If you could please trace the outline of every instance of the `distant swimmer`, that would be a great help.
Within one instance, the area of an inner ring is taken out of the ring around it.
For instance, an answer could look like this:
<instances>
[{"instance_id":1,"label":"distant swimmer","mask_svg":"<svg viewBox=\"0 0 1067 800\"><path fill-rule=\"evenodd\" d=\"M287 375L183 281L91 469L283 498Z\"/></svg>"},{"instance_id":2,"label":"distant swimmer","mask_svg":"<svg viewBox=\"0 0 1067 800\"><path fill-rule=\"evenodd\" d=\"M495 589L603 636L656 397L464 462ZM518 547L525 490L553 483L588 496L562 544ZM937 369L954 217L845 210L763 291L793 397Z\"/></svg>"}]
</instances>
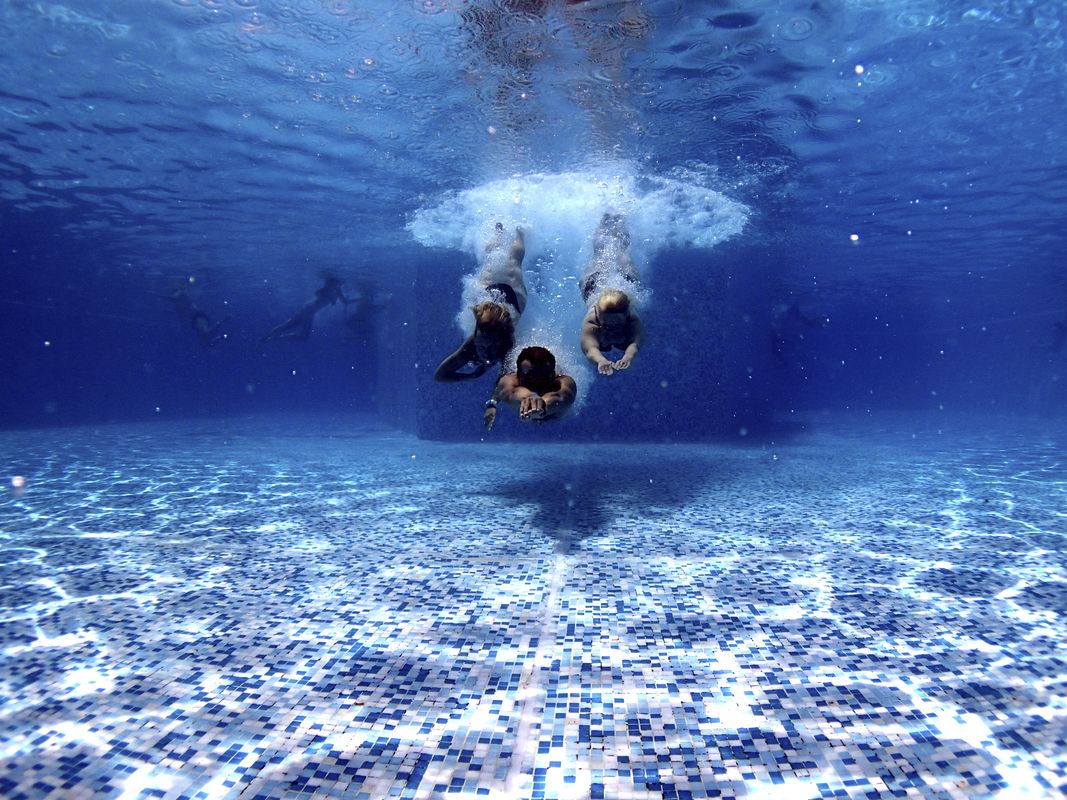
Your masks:
<instances>
[{"instance_id":1,"label":"distant swimmer","mask_svg":"<svg viewBox=\"0 0 1067 800\"><path fill-rule=\"evenodd\" d=\"M354 296L347 299L345 306L345 315L346 341L358 341L365 344L373 337L374 324L382 310L387 307L392 298L391 294L387 293L375 292L374 287L366 282L357 286Z\"/></svg>"},{"instance_id":2,"label":"distant swimmer","mask_svg":"<svg viewBox=\"0 0 1067 800\"><path fill-rule=\"evenodd\" d=\"M151 294L169 300L181 319L189 323L197 335L199 343L205 347L213 347L228 337L223 331L223 326L229 321L230 317L225 318L216 324L212 324L208 316L200 309L196 305L185 287L179 286L168 294L150 292Z\"/></svg>"},{"instance_id":3,"label":"distant swimmer","mask_svg":"<svg viewBox=\"0 0 1067 800\"><path fill-rule=\"evenodd\" d=\"M475 321L474 331L457 350L442 361L435 371L434 380L442 382L454 382L479 377L495 364L501 364L514 345L516 325L526 306L527 291L523 276L522 263L525 253L524 232L516 227L514 236L509 245L502 223L498 222L486 247L483 264L477 278L479 289L479 302L471 308Z\"/></svg>"},{"instance_id":4,"label":"distant swimmer","mask_svg":"<svg viewBox=\"0 0 1067 800\"><path fill-rule=\"evenodd\" d=\"M540 422L561 417L569 410L576 397L576 383L570 376L557 374L555 356L545 348L537 346L523 348L516 361L517 371L501 375L491 399L486 404L485 424L490 430L494 422L497 403L501 402L515 410L522 422Z\"/></svg>"},{"instance_id":5,"label":"distant swimmer","mask_svg":"<svg viewBox=\"0 0 1067 800\"><path fill-rule=\"evenodd\" d=\"M315 291L314 297L306 303L289 319L274 328L259 341L265 342L277 339L290 340L305 340L310 336L314 319L318 311L339 301L346 304L349 302L342 291L342 282L337 277L327 274L321 287Z\"/></svg>"},{"instance_id":6,"label":"distant swimmer","mask_svg":"<svg viewBox=\"0 0 1067 800\"><path fill-rule=\"evenodd\" d=\"M588 307L581 329L581 348L587 359L595 365L601 375L610 376L617 370L624 370L630 366L643 344L643 325L634 307L632 293L639 285L639 278L629 252L630 237L622 217L605 212L594 235L592 257L583 274L580 285L582 296ZM613 350L621 351L621 356L614 362L605 356Z\"/></svg>"},{"instance_id":7,"label":"distant swimmer","mask_svg":"<svg viewBox=\"0 0 1067 800\"><path fill-rule=\"evenodd\" d=\"M802 310L798 301L794 300L788 303L778 303L772 311L771 329L772 339L772 353L777 361L783 366L787 364L789 356L795 353L805 338L805 329L822 328L829 322L829 318L823 315L808 316Z\"/></svg>"}]
</instances>

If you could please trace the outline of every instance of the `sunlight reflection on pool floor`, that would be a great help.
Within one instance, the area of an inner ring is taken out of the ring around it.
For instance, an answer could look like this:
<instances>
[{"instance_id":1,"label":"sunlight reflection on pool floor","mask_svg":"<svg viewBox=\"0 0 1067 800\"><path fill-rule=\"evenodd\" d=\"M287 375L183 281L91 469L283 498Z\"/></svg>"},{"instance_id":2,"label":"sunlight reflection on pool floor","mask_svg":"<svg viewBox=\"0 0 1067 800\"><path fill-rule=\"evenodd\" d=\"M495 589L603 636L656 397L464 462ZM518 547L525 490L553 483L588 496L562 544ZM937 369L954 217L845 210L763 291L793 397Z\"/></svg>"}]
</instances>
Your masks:
<instances>
[{"instance_id":1,"label":"sunlight reflection on pool floor","mask_svg":"<svg viewBox=\"0 0 1067 800\"><path fill-rule=\"evenodd\" d=\"M0 795L10 798L137 795L167 797L505 797L526 798L1058 796L1067 781L1064 747L1065 536L1067 532L1067 436L851 430L806 434L778 445L469 445L426 442L371 428L338 432L200 423L0 433L4 469L27 478L24 493L0 500Z\"/></svg>"}]
</instances>

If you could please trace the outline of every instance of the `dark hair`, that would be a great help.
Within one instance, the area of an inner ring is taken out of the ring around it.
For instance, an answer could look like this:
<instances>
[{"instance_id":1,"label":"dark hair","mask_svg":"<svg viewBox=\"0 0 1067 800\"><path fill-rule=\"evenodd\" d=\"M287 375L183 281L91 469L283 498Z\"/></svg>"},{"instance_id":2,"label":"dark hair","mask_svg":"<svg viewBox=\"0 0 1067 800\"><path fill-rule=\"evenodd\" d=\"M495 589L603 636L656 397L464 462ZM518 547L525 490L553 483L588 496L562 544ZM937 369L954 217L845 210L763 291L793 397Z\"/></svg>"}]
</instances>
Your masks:
<instances>
[{"instance_id":1,"label":"dark hair","mask_svg":"<svg viewBox=\"0 0 1067 800\"><path fill-rule=\"evenodd\" d=\"M331 275L325 275L323 285L315 291L316 297L323 298L331 298L336 299L339 292L343 284L341 280L335 276Z\"/></svg>"},{"instance_id":2,"label":"dark hair","mask_svg":"<svg viewBox=\"0 0 1067 800\"><path fill-rule=\"evenodd\" d=\"M538 346L531 346L525 348L520 352L516 361L516 367L524 361L528 361L535 366L539 366L543 364L550 366L554 374L556 367L556 363L554 355L546 348Z\"/></svg>"}]
</instances>

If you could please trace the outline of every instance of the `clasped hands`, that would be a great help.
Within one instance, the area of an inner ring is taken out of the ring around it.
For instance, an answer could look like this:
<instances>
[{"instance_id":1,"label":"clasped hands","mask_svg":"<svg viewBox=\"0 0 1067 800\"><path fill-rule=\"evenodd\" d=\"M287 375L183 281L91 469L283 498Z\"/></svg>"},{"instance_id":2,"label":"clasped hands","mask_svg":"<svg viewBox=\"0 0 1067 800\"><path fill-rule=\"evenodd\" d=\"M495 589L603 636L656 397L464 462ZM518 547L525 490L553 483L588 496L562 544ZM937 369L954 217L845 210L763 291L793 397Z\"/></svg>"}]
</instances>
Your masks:
<instances>
[{"instance_id":1,"label":"clasped hands","mask_svg":"<svg viewBox=\"0 0 1067 800\"><path fill-rule=\"evenodd\" d=\"M599 374L607 376L612 375L614 371L627 369L630 365L632 361L632 356L624 355L617 362L605 361L597 366Z\"/></svg>"},{"instance_id":2,"label":"clasped hands","mask_svg":"<svg viewBox=\"0 0 1067 800\"><path fill-rule=\"evenodd\" d=\"M519 409L519 418L523 421L539 421L545 419L547 412L547 406L545 400L540 396L536 395L532 395L521 399Z\"/></svg>"}]
</instances>

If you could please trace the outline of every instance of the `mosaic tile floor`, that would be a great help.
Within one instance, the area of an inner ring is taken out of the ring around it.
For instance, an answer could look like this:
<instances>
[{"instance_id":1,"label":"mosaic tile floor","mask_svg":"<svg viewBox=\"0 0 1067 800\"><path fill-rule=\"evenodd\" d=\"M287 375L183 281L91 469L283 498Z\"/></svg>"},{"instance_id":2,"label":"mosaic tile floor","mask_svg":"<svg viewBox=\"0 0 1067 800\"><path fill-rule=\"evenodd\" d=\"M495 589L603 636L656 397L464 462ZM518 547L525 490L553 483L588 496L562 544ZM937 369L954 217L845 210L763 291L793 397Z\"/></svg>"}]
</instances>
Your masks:
<instances>
[{"instance_id":1,"label":"mosaic tile floor","mask_svg":"<svg viewBox=\"0 0 1067 800\"><path fill-rule=\"evenodd\" d=\"M807 434L780 445L575 446L431 443L352 424L334 424L332 434L262 421L0 433L0 461L6 476L25 475L27 488L0 499L0 797L21 798L732 798L1059 797L1067 786L1067 571L1067 435L1018 428L1002 435L940 432L914 424Z\"/></svg>"}]
</instances>

